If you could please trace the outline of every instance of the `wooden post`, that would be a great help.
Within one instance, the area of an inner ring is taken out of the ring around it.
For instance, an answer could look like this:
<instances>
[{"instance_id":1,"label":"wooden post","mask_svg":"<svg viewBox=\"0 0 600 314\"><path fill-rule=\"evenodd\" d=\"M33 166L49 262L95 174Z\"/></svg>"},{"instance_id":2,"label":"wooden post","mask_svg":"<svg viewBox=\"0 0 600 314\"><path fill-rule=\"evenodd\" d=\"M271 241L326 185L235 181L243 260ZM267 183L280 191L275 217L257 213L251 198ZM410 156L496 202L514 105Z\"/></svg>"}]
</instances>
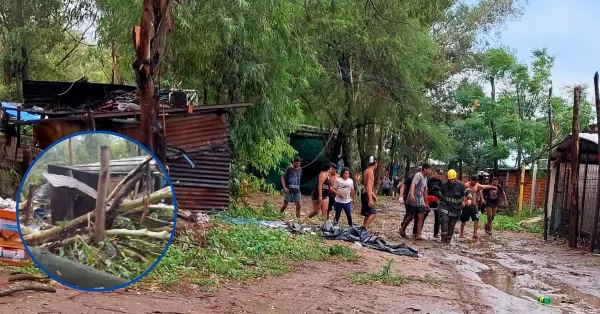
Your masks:
<instances>
[{"instance_id":1,"label":"wooden post","mask_svg":"<svg viewBox=\"0 0 600 314\"><path fill-rule=\"evenodd\" d=\"M578 204L579 166L579 134L580 130L579 119L579 109L581 98L581 86L576 86L574 89L574 100L573 109L572 130L571 143L572 141L571 154L571 175L568 194L569 198L570 219L569 222L570 231L569 236L569 248L577 248L578 236L578 226L579 208Z\"/></svg>"},{"instance_id":2,"label":"wooden post","mask_svg":"<svg viewBox=\"0 0 600 314\"><path fill-rule=\"evenodd\" d=\"M551 173L552 173L551 167L552 149L549 148L553 146L553 139L554 133L552 120L552 92L553 90L551 86L549 90L548 101L547 99L548 105L548 145L549 149L548 154L548 159L546 171L547 175L545 191L544 214L544 240L547 240L548 236L548 209L550 193L550 184L552 177Z\"/></svg>"},{"instance_id":3,"label":"wooden post","mask_svg":"<svg viewBox=\"0 0 600 314\"><path fill-rule=\"evenodd\" d=\"M520 175L519 193L518 198L518 212L519 214L522 212L523 202L524 185L525 177L526 164L524 163L522 163Z\"/></svg>"},{"instance_id":4,"label":"wooden post","mask_svg":"<svg viewBox=\"0 0 600 314\"><path fill-rule=\"evenodd\" d=\"M537 170L538 166L536 161L534 161L532 167L532 184L530 202L530 213L533 213L536 205L536 182Z\"/></svg>"},{"instance_id":5,"label":"wooden post","mask_svg":"<svg viewBox=\"0 0 600 314\"><path fill-rule=\"evenodd\" d=\"M598 185L597 195L594 216L591 238L589 252L594 252L594 248L596 245L598 231L598 227L600 210L600 185ZM597 123L600 123L600 102L599 79L599 74L600 73L596 72L594 78L595 100L596 111ZM598 148L597 152L598 164L598 178L600 178L600 132L598 132Z\"/></svg>"},{"instance_id":6,"label":"wooden post","mask_svg":"<svg viewBox=\"0 0 600 314\"><path fill-rule=\"evenodd\" d=\"M68 138L68 156L68 163L69 165L73 165L73 161L72 146L71 138L72 137Z\"/></svg>"},{"instance_id":7,"label":"wooden post","mask_svg":"<svg viewBox=\"0 0 600 314\"><path fill-rule=\"evenodd\" d=\"M97 195L95 217L95 225L94 242L97 244L104 240L105 234L106 205L106 200L108 189L107 189L110 160L110 146L101 146L100 153L100 172L97 191Z\"/></svg>"}]
</instances>

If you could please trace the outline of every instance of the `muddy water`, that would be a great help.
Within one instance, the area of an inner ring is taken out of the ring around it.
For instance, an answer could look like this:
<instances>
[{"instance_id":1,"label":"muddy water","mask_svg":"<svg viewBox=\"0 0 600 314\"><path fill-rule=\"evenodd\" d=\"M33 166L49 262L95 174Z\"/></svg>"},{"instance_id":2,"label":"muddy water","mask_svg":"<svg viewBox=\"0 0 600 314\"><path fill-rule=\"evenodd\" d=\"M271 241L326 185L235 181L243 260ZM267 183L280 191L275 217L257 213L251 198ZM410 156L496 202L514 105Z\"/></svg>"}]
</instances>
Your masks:
<instances>
[{"instance_id":1,"label":"muddy water","mask_svg":"<svg viewBox=\"0 0 600 314\"><path fill-rule=\"evenodd\" d=\"M471 264L481 264L486 267L479 267L477 274L483 283L490 285L503 292L509 295L530 301L536 304L538 296L548 296L552 298L552 303L548 306L548 310L555 309L563 313L574 313L579 314L596 313L600 313L600 298L593 295L587 294L561 282L552 280L552 277L542 275L538 272L523 269L523 268L512 269L504 266L495 259L484 257L478 251L473 251L463 250L462 253L467 253L473 261Z\"/></svg>"}]
</instances>

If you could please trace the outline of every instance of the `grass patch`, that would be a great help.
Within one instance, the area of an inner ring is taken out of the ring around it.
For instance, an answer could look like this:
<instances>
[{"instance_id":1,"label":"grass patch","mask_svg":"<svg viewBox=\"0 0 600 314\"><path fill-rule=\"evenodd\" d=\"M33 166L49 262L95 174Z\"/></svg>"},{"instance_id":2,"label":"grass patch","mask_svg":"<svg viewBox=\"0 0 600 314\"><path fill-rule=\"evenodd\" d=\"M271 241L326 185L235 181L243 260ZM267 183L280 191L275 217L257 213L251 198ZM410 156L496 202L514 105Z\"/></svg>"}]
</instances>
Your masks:
<instances>
[{"instance_id":1,"label":"grass patch","mask_svg":"<svg viewBox=\"0 0 600 314\"><path fill-rule=\"evenodd\" d=\"M39 276L47 276L44 272L39 269L33 262L29 261L26 265L22 266L0 266L0 273L21 273Z\"/></svg>"},{"instance_id":2,"label":"grass patch","mask_svg":"<svg viewBox=\"0 0 600 314\"><path fill-rule=\"evenodd\" d=\"M522 227L520 223L525 220L535 217L541 216L543 214L543 210L540 209L531 213L527 210L524 209L520 214L516 213L512 215L496 215L496 216L493 222L493 229L499 231L512 231L514 232L523 231L531 233L543 233L543 222L540 222L540 224L535 224L528 226ZM480 224L487 224L487 215L483 213L480 217Z\"/></svg>"},{"instance_id":3,"label":"grass patch","mask_svg":"<svg viewBox=\"0 0 600 314\"><path fill-rule=\"evenodd\" d=\"M226 213L221 212L215 215L221 217L242 218L262 220L275 221L282 220L285 218L285 214L279 212L279 208L270 200L265 200L262 206L257 208L245 205L241 206L231 206Z\"/></svg>"},{"instance_id":4,"label":"grass patch","mask_svg":"<svg viewBox=\"0 0 600 314\"><path fill-rule=\"evenodd\" d=\"M182 280L202 286L212 290L216 289L222 281L247 279L282 275L292 270L293 263L301 261L352 261L358 259L358 253L350 247L339 244L331 245L319 236L307 234L291 234L283 229L267 229L256 223L236 224L228 224L221 219L225 216L221 215L213 218L214 226L206 234L206 242L202 247L191 245L194 241L192 235L181 234L169 249L163 259L144 281L158 281L166 288L178 284ZM238 208L226 213L236 217L274 220L281 217L276 207L268 201L261 209L254 209L246 207Z\"/></svg>"},{"instance_id":5,"label":"grass patch","mask_svg":"<svg viewBox=\"0 0 600 314\"><path fill-rule=\"evenodd\" d=\"M375 272L355 274L348 275L350 280L353 284L369 284L377 282L387 285L399 286L406 283L406 278L401 275L395 275L391 274L391 267L394 259L389 259L381 268L379 271Z\"/></svg>"}]
</instances>

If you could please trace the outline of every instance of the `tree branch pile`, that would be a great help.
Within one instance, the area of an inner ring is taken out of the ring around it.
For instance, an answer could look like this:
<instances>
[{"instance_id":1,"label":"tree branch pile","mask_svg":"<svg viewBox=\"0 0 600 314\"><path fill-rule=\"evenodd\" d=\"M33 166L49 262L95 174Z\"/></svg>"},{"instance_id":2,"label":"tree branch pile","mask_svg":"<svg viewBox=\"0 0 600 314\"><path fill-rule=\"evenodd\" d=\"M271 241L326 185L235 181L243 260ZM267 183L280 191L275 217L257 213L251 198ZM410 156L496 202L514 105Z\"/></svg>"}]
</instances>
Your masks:
<instances>
[{"instance_id":1,"label":"tree branch pile","mask_svg":"<svg viewBox=\"0 0 600 314\"><path fill-rule=\"evenodd\" d=\"M108 196L105 192L106 202L97 202L104 205L104 221L97 220L97 209L87 214L59 224L45 230L37 230L22 225L24 239L34 258L49 272L66 283L87 288L107 288L123 284L137 277L149 268L162 253L171 236L174 218L174 206L158 203L173 197L170 186L151 193L140 193L140 198L132 199L136 184L146 179L144 168L153 157L149 157L141 163L122 180ZM105 230L103 239L95 239L95 225L114 219L114 223L111 229ZM152 183L145 186L151 187Z\"/></svg>"}]
</instances>

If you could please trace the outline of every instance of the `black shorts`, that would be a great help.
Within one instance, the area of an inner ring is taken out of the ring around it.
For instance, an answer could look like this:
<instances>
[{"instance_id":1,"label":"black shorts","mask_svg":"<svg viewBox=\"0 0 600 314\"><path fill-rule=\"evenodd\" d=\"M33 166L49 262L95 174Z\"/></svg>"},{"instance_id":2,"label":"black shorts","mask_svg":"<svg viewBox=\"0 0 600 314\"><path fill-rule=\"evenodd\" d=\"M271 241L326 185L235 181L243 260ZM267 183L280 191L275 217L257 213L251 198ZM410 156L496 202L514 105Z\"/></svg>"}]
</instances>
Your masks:
<instances>
[{"instance_id":1,"label":"black shorts","mask_svg":"<svg viewBox=\"0 0 600 314\"><path fill-rule=\"evenodd\" d=\"M425 214L427 210L425 206L417 206L409 204L405 204L406 212L407 216L408 215Z\"/></svg>"},{"instance_id":2,"label":"black shorts","mask_svg":"<svg viewBox=\"0 0 600 314\"><path fill-rule=\"evenodd\" d=\"M369 206L369 202L368 195L365 193L361 193L361 216L367 217L373 215L377 213L375 207L371 207Z\"/></svg>"},{"instance_id":3,"label":"black shorts","mask_svg":"<svg viewBox=\"0 0 600 314\"><path fill-rule=\"evenodd\" d=\"M488 208L496 209L498 205L498 202L496 201L488 201L487 203L486 201L485 207Z\"/></svg>"},{"instance_id":4,"label":"black shorts","mask_svg":"<svg viewBox=\"0 0 600 314\"><path fill-rule=\"evenodd\" d=\"M318 194L317 190L313 190L313 192L311 194L311 199L314 201L318 200ZM328 199L328 191L326 192L324 191L322 195L322 200L324 200Z\"/></svg>"},{"instance_id":5,"label":"black shorts","mask_svg":"<svg viewBox=\"0 0 600 314\"><path fill-rule=\"evenodd\" d=\"M328 199L329 197L328 212L330 212L334 209L335 199L335 194L329 194Z\"/></svg>"},{"instance_id":6,"label":"black shorts","mask_svg":"<svg viewBox=\"0 0 600 314\"><path fill-rule=\"evenodd\" d=\"M475 222L475 221L479 221L479 211L477 207L477 206L472 205L463 208L460 216L459 220L464 223L469 221L469 219L470 219Z\"/></svg>"}]
</instances>

